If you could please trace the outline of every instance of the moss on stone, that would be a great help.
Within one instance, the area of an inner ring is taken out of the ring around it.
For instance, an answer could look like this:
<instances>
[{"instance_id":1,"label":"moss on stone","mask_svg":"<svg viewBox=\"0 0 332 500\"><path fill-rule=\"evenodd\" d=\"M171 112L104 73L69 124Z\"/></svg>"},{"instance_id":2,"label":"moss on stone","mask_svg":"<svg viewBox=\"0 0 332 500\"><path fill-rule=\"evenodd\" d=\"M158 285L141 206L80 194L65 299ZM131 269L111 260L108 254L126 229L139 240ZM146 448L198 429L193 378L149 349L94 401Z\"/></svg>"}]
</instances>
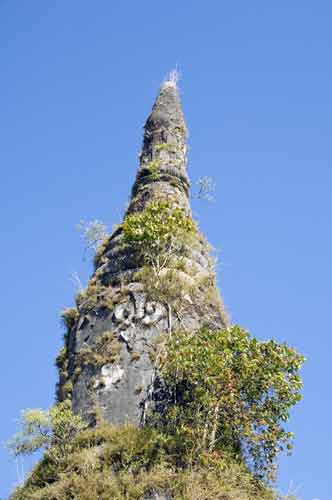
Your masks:
<instances>
[{"instance_id":1,"label":"moss on stone","mask_svg":"<svg viewBox=\"0 0 332 500\"><path fill-rule=\"evenodd\" d=\"M99 267L103 262L102 257L103 259L104 255L105 251L106 251L111 239L111 236L106 236L98 247L95 254L94 258L94 262L95 268Z\"/></svg>"},{"instance_id":2,"label":"moss on stone","mask_svg":"<svg viewBox=\"0 0 332 500\"><path fill-rule=\"evenodd\" d=\"M162 151L169 151L172 147L172 145L168 143L159 143L155 145L155 151L159 152Z\"/></svg>"},{"instance_id":3,"label":"moss on stone","mask_svg":"<svg viewBox=\"0 0 332 500\"><path fill-rule=\"evenodd\" d=\"M133 351L135 352L131 352L131 361L133 362L137 361L141 358L141 354L139 352Z\"/></svg>"},{"instance_id":4,"label":"moss on stone","mask_svg":"<svg viewBox=\"0 0 332 500\"><path fill-rule=\"evenodd\" d=\"M77 308L67 308L62 311L61 316L62 321L65 327L69 330L73 328L74 327L79 316L79 312L78 312Z\"/></svg>"},{"instance_id":5,"label":"moss on stone","mask_svg":"<svg viewBox=\"0 0 332 500\"><path fill-rule=\"evenodd\" d=\"M158 160L153 160L144 167L147 169L149 177L151 180L155 180L159 178L160 161Z\"/></svg>"},{"instance_id":6,"label":"moss on stone","mask_svg":"<svg viewBox=\"0 0 332 500\"><path fill-rule=\"evenodd\" d=\"M69 360L68 359L68 349L66 344L65 346L61 348L56 358L56 362L55 363L58 370L58 382L56 386L56 401L59 402L63 401L67 399L71 399L72 391L72 383L69 376L68 369Z\"/></svg>"},{"instance_id":7,"label":"moss on stone","mask_svg":"<svg viewBox=\"0 0 332 500\"><path fill-rule=\"evenodd\" d=\"M112 331L106 331L97 339L95 343L90 346L83 346L80 351L76 354L75 363L75 372L77 377L77 368L80 368L79 375L81 370L87 366L99 368L107 364L114 363L118 358L121 348L121 343Z\"/></svg>"},{"instance_id":8,"label":"moss on stone","mask_svg":"<svg viewBox=\"0 0 332 500\"><path fill-rule=\"evenodd\" d=\"M94 277L84 291L78 293L76 297L76 303L80 313L86 313L97 308L106 307L111 310L113 306L112 296L113 292L111 288L103 285L100 282L96 277Z\"/></svg>"}]
</instances>

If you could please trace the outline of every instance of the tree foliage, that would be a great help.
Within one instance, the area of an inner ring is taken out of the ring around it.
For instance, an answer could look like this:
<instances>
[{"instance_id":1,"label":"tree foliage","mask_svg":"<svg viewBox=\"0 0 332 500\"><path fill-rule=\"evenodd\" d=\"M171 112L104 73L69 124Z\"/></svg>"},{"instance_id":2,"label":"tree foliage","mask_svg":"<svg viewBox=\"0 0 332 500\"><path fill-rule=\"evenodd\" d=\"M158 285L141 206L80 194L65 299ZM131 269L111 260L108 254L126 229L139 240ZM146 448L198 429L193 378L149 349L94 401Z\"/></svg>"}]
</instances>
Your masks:
<instances>
[{"instance_id":1,"label":"tree foliage","mask_svg":"<svg viewBox=\"0 0 332 500\"><path fill-rule=\"evenodd\" d=\"M77 226L77 228L81 233L84 243L84 252L92 251L95 252L100 244L107 237L108 233L107 226L103 222L96 219L91 221L87 221L82 218Z\"/></svg>"},{"instance_id":2,"label":"tree foliage","mask_svg":"<svg viewBox=\"0 0 332 500\"><path fill-rule=\"evenodd\" d=\"M194 194L193 197L200 200L203 200L211 202L215 201L214 195L215 189L215 182L211 177L207 176L202 176L204 177L200 177L196 183L197 187L197 193Z\"/></svg>"},{"instance_id":3,"label":"tree foliage","mask_svg":"<svg viewBox=\"0 0 332 500\"><path fill-rule=\"evenodd\" d=\"M22 413L22 430L10 441L9 447L15 456L29 454L42 449L46 451L44 457L24 486L14 494L13 499L49 499L86 498L90 500L104 498L141 498L147 494L169 491L174 499L198 498L227 500L272 499L276 498L262 480L272 478L276 457L282 451L292 449L292 434L286 427L290 409L300 400L301 380L299 372L304 359L295 349L274 340L260 342L237 325L217 331L204 327L198 331L172 330L172 313L186 310L198 284L179 279L179 271L186 271L185 258L197 235L195 225L184 209L163 201L151 202L143 211L128 214L121 226L123 243L133 249L142 260L142 267L135 277L144 283L149 298L165 305L168 311L169 335L164 335L156 352L154 365L161 396L142 429L125 426L113 427L102 422L94 429L89 429L79 416L72 413L70 401L64 401L48 411L27 410ZM82 363L97 365L108 362L106 345L111 338L108 333L94 351L82 351ZM95 284L79 295L79 307L93 307L102 300L106 288ZM91 249L105 235L103 226L95 221L84 228L85 238ZM68 329L77 322L77 310L68 310L62 316ZM201 185L201 195L210 187L206 179ZM66 354L64 350L57 360L61 367ZM115 355L119 346L113 345L110 354Z\"/></svg>"},{"instance_id":4,"label":"tree foliage","mask_svg":"<svg viewBox=\"0 0 332 500\"><path fill-rule=\"evenodd\" d=\"M79 415L73 415L71 408L71 403L67 401L58 404L49 410L44 411L40 409L30 409L22 411L21 418L21 431L16 434L7 444L8 447L15 456L22 455L28 455L42 449L46 451L47 455L57 462L61 461L71 453L73 445L74 439L81 431L87 427Z\"/></svg>"},{"instance_id":5,"label":"tree foliage","mask_svg":"<svg viewBox=\"0 0 332 500\"><path fill-rule=\"evenodd\" d=\"M124 242L134 248L141 256L146 264L151 265L154 273L157 278L159 277L161 272L167 268L174 267L175 260L180 259L186 251L186 247L194 233L195 227L194 223L190 217L185 213L184 209L177 207L173 207L167 202L159 201L150 203L144 211L130 214L126 217L122 225Z\"/></svg>"},{"instance_id":6,"label":"tree foliage","mask_svg":"<svg viewBox=\"0 0 332 500\"><path fill-rule=\"evenodd\" d=\"M258 476L264 477L271 473L277 454L284 449L290 450L292 434L286 430L285 423L288 419L290 408L301 399L300 391L302 384L298 372L304 359L295 349L275 341L259 342L238 326L223 330L213 331L204 328L192 336L185 332L177 332L169 339L166 353L161 360L160 368L168 395L168 400L163 409L162 415L158 416L168 433L177 435L183 446L195 456L207 452L227 450L237 458L246 462Z\"/></svg>"},{"instance_id":7,"label":"tree foliage","mask_svg":"<svg viewBox=\"0 0 332 500\"><path fill-rule=\"evenodd\" d=\"M71 499L90 500L137 500L168 497L177 500L276 500L276 495L261 482L254 480L247 468L228 457L204 457L204 461L190 468L177 467L177 458L170 440L155 429L147 427L140 428L127 424L114 427L102 421L96 428L90 428L78 434L73 443L73 450L59 465L47 455L37 464L24 485L18 488L11 496L11 500L67 500Z\"/></svg>"}]
</instances>

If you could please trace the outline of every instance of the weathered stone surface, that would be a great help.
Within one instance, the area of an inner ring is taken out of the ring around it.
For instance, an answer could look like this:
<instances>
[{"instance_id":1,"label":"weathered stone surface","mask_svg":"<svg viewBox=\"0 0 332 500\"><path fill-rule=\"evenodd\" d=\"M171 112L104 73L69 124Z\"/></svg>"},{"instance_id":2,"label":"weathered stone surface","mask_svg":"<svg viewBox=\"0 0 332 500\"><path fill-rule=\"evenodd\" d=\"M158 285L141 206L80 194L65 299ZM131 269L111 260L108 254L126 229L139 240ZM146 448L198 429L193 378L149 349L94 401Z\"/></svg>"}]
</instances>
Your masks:
<instances>
[{"instance_id":1,"label":"weathered stone surface","mask_svg":"<svg viewBox=\"0 0 332 500\"><path fill-rule=\"evenodd\" d=\"M103 332L111 331L121 344L121 349L117 361L112 364L107 363L100 368L94 369L88 366L83 369L74 384L73 399L73 407L75 411L82 411L87 415L92 412L96 402L107 420L119 424L126 421L139 422L143 419L145 401L147 394L147 390L153 382L154 373L153 366L149 357L149 352L154 338L167 328L165 310L161 305L146 301L143 293L135 291L124 297L123 301L115 306L114 311L110 311L106 317L96 317L94 324L88 323L75 334L75 350L78 354L85 344L92 346ZM75 364L75 353L74 355L73 368Z\"/></svg>"},{"instance_id":2,"label":"weathered stone surface","mask_svg":"<svg viewBox=\"0 0 332 500\"><path fill-rule=\"evenodd\" d=\"M93 290L93 300L87 299L78 305L79 318L69 333L67 344L69 366L68 375L73 385L72 397L73 409L89 419L97 407L109 422L119 424L129 421L136 423L144 422L147 409L154 399L154 388L156 373L153 362L150 358L151 349L156 338L167 332L169 327L166 308L161 304L149 300L149 291L135 280L134 274L142 265L132 249L122 246L121 226L112 235L96 259L96 270L90 281L88 290ZM187 133L176 85L172 82L166 82L162 87L146 124L140 162L127 214L144 210L151 201L166 200L175 207L181 207L191 216L188 194L190 185L186 169L186 137ZM185 280L197 288L194 298L183 295L184 311L181 320L181 325L196 331L205 322L215 329L227 325L227 319L215 285L208 246L203 237L198 235L197 240L186 259L186 272L178 271L180 291ZM167 498L156 495L152 498L162 500ZM111 347L103 343L105 338ZM114 348L114 355L109 353Z\"/></svg>"}]
</instances>

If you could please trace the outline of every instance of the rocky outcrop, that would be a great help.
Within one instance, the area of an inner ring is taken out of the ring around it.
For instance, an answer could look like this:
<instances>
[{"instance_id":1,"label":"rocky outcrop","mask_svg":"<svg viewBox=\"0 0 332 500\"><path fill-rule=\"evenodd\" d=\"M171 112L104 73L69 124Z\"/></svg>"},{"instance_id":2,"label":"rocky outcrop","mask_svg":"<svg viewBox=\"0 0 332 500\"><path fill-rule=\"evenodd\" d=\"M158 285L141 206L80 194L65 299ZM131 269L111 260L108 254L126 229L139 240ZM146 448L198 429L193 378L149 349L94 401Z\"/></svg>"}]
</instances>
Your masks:
<instances>
[{"instance_id":1,"label":"rocky outcrop","mask_svg":"<svg viewBox=\"0 0 332 500\"><path fill-rule=\"evenodd\" d=\"M151 299L150 293L137 277L137 273L143 264L134 250L123 244L122 225L98 249L95 260L96 268L87 288L77 299L77 310L70 325L66 342L66 376L61 378L58 392L60 400L71 394L74 412L81 412L87 419L92 419L97 408L110 423L121 424L128 421L136 423L144 422L148 407L154 403L156 374L155 365L151 355L155 341L169 330L168 313L164 305ZM162 87L146 123L140 163L132 190L131 200L126 215L143 211L151 202L164 201L175 207L181 207L191 218L191 211L188 197L190 185L186 167L186 141L187 131L180 103L178 91L175 81L166 81ZM227 319L215 283L215 279L208 246L203 236L197 233L195 244L189 249L184 270L177 270L178 289L184 288L184 283L189 283L196 292L190 297L183 296L184 309L181 319L174 318L175 323L194 330L207 323L213 328L226 327ZM65 385L71 389L65 393L63 389Z\"/></svg>"}]
</instances>

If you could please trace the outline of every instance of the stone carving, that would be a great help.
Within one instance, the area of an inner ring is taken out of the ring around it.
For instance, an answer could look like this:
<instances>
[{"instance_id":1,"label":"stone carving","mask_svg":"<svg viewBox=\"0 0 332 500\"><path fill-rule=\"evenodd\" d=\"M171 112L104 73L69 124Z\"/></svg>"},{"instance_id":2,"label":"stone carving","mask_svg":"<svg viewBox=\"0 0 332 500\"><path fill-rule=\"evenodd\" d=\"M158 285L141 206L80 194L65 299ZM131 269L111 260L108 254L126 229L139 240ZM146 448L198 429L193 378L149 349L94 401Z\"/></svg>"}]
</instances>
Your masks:
<instances>
[{"instance_id":1,"label":"stone carving","mask_svg":"<svg viewBox=\"0 0 332 500\"><path fill-rule=\"evenodd\" d=\"M108 389L110 388L120 381L124 373L124 369L117 365L111 364L107 364L101 367L101 377L96 380L95 384L95 388L99 388Z\"/></svg>"},{"instance_id":2,"label":"stone carving","mask_svg":"<svg viewBox=\"0 0 332 500\"><path fill-rule=\"evenodd\" d=\"M126 301L128 302L121 303L116 305L114 311L114 319L115 323L119 324L119 328L121 329L125 329L129 327L133 322L133 321L135 314L135 307L134 303L130 300Z\"/></svg>"},{"instance_id":3,"label":"stone carving","mask_svg":"<svg viewBox=\"0 0 332 500\"><path fill-rule=\"evenodd\" d=\"M140 322L144 325L149 326L155 324L165 317L166 312L164 306L154 301L147 301L144 293L131 293L127 301L116 305L114 311L114 320L119 326L119 330L125 330L134 325L134 323Z\"/></svg>"},{"instance_id":4,"label":"stone carving","mask_svg":"<svg viewBox=\"0 0 332 500\"><path fill-rule=\"evenodd\" d=\"M152 301L150 302L146 302L145 307L145 314L143 318L142 319L142 323L145 325L152 325L156 323L165 316L165 307L160 304L156 302Z\"/></svg>"}]
</instances>

